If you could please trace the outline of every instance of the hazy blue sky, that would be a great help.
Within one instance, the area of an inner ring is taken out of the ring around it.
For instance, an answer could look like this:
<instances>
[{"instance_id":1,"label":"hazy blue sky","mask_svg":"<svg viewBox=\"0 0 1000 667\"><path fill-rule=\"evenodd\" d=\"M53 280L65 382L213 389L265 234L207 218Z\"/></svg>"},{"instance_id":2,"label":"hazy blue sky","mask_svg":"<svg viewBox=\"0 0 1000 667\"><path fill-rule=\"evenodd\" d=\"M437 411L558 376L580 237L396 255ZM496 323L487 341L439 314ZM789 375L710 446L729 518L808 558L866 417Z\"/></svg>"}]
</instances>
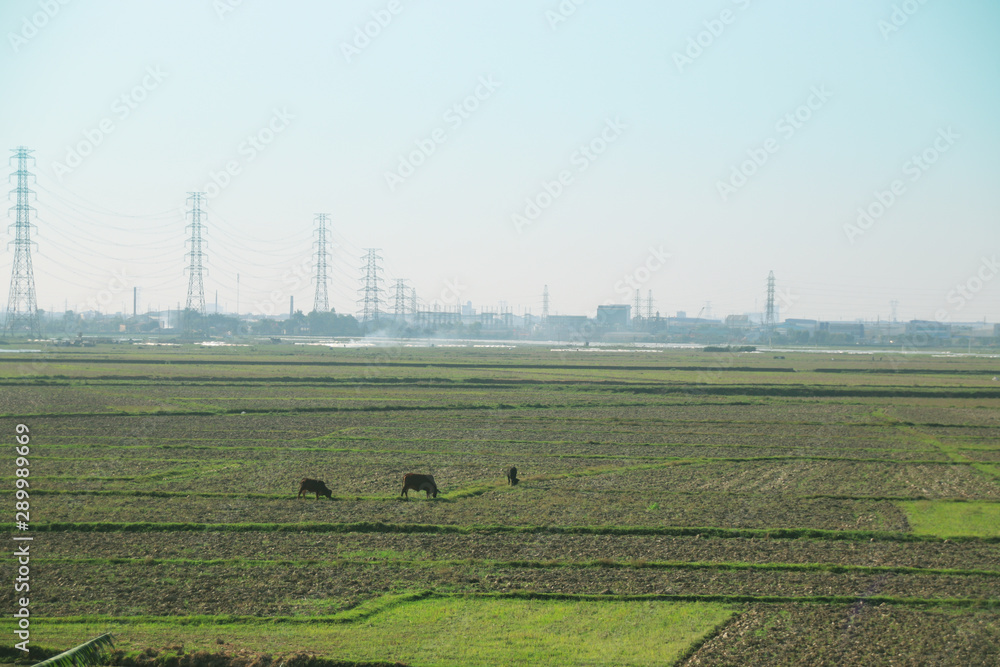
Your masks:
<instances>
[{"instance_id":1,"label":"hazy blue sky","mask_svg":"<svg viewBox=\"0 0 1000 667\"><path fill-rule=\"evenodd\" d=\"M1000 320L997 160L1000 149L1000 4L992 0L887 0L537 1L381 0L358 2L219 0L130 1L5 0L0 6L1 147L29 146L37 159L37 250L33 255L39 307L120 310L139 286L141 309L185 301L184 204L188 191L208 190L206 301L234 310L239 272L241 310L287 311L289 294L306 311L311 310L314 213L330 213L334 234L332 304L339 312L356 312L362 248L380 247L387 281L409 278L422 301L541 311L543 285L549 285L552 313L592 314L600 303L632 302L630 283L653 295L658 312L723 315L763 309L768 270L776 273L782 317L886 318L895 298L900 319ZM0 280L6 289L13 252L3 249Z\"/></svg>"}]
</instances>

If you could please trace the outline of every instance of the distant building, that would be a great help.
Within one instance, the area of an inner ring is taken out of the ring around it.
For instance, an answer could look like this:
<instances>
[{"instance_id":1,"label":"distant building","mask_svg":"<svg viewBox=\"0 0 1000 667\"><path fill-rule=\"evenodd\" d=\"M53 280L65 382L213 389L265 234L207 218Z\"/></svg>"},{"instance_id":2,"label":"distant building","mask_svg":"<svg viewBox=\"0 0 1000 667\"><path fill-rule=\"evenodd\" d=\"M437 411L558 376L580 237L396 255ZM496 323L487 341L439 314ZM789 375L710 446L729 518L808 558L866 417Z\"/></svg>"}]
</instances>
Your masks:
<instances>
[{"instance_id":1,"label":"distant building","mask_svg":"<svg viewBox=\"0 0 1000 667\"><path fill-rule=\"evenodd\" d=\"M818 320L808 319L789 318L789 319L784 320L784 326L790 330L802 330L813 331L817 329L819 324Z\"/></svg>"},{"instance_id":2,"label":"distant building","mask_svg":"<svg viewBox=\"0 0 1000 667\"><path fill-rule=\"evenodd\" d=\"M418 311L414 316L414 321L417 326L426 327L454 326L461 323L461 313L453 311Z\"/></svg>"},{"instance_id":3,"label":"distant building","mask_svg":"<svg viewBox=\"0 0 1000 667\"><path fill-rule=\"evenodd\" d=\"M547 325L552 328L558 330L581 331L588 327L589 321L589 317L582 315L549 315L546 321Z\"/></svg>"},{"instance_id":4,"label":"distant building","mask_svg":"<svg viewBox=\"0 0 1000 667\"><path fill-rule=\"evenodd\" d=\"M597 311L597 322L602 325L609 326L617 326L626 327L630 325L631 319L630 312L632 306L625 304L615 304L613 305L599 305Z\"/></svg>"},{"instance_id":5,"label":"distant building","mask_svg":"<svg viewBox=\"0 0 1000 667\"><path fill-rule=\"evenodd\" d=\"M935 321L919 320L912 320L906 323L904 335L909 339L910 344L916 346L938 344L948 341L952 336L952 326L949 324Z\"/></svg>"},{"instance_id":6,"label":"distant building","mask_svg":"<svg viewBox=\"0 0 1000 667\"><path fill-rule=\"evenodd\" d=\"M819 330L831 334L843 334L852 336L856 339L860 339L864 338L865 330L864 324L860 322L819 322L818 325Z\"/></svg>"},{"instance_id":7,"label":"distant building","mask_svg":"<svg viewBox=\"0 0 1000 667\"><path fill-rule=\"evenodd\" d=\"M750 322L748 314L732 314L725 317L725 323L727 327L737 329L745 329L750 327Z\"/></svg>"}]
</instances>

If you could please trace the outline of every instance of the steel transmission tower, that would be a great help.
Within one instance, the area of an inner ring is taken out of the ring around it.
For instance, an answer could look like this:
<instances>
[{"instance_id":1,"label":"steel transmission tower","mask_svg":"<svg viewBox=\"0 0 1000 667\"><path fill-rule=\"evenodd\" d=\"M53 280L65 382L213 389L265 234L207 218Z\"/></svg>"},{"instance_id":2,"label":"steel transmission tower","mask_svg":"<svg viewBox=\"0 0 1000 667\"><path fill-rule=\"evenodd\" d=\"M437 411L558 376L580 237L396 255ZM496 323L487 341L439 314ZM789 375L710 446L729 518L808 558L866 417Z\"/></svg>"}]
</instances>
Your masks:
<instances>
[{"instance_id":1,"label":"steel transmission tower","mask_svg":"<svg viewBox=\"0 0 1000 667\"><path fill-rule=\"evenodd\" d=\"M549 290L547 285L545 285L543 291L543 295L542 313L541 317L543 322L547 322L549 315Z\"/></svg>"},{"instance_id":2,"label":"steel transmission tower","mask_svg":"<svg viewBox=\"0 0 1000 667\"><path fill-rule=\"evenodd\" d=\"M189 192L188 200L191 204L191 209L187 212L192 222L185 227L191 229L190 250L186 255L190 257L189 272L189 282L186 300L186 309L195 310L201 315L205 315L205 303L203 275L205 271L203 264L204 258L202 232L204 228L203 219L204 213L201 208L204 192Z\"/></svg>"},{"instance_id":3,"label":"steel transmission tower","mask_svg":"<svg viewBox=\"0 0 1000 667\"><path fill-rule=\"evenodd\" d=\"M367 249L367 254L362 259L366 264L360 268L364 271L363 285L359 290L362 294L362 298L357 301L362 304L362 311L361 324L367 330L369 326L378 324L380 312L381 273L382 269L380 263L382 259L378 254L376 249Z\"/></svg>"},{"instance_id":4,"label":"steel transmission tower","mask_svg":"<svg viewBox=\"0 0 1000 667\"><path fill-rule=\"evenodd\" d=\"M30 233L32 226L30 222L30 214L34 209L30 206L29 199L34 193L28 186L29 177L34 177L28 170L28 159L35 161L31 155L34 151L22 146L12 150L17 161L17 188L10 193L16 193L16 205L10 208L16 208L14 245L15 249L4 330L4 334L13 334L17 332L26 332L36 337L40 335L34 279L30 252L31 248Z\"/></svg>"},{"instance_id":5,"label":"steel transmission tower","mask_svg":"<svg viewBox=\"0 0 1000 667\"><path fill-rule=\"evenodd\" d=\"M653 317L653 303L654 303L651 290L648 290L646 304L646 314L645 316L647 320L651 320Z\"/></svg>"},{"instance_id":6,"label":"steel transmission tower","mask_svg":"<svg viewBox=\"0 0 1000 667\"><path fill-rule=\"evenodd\" d=\"M406 279L396 279L395 291L394 314L398 322L399 321L405 321L407 307L406 300Z\"/></svg>"},{"instance_id":7,"label":"steel transmission tower","mask_svg":"<svg viewBox=\"0 0 1000 667\"><path fill-rule=\"evenodd\" d=\"M316 214L315 221L317 225L316 231L317 239L314 243L316 247L316 265L315 274L316 288L313 311L325 313L330 311L329 303L328 286L329 281L328 270L328 258L329 254L328 247L330 242L327 235L328 214Z\"/></svg>"},{"instance_id":8,"label":"steel transmission tower","mask_svg":"<svg viewBox=\"0 0 1000 667\"><path fill-rule=\"evenodd\" d=\"M775 300L775 279L773 271L770 270L767 281L767 291L766 306L764 324L765 328L769 333L773 332L776 325Z\"/></svg>"},{"instance_id":9,"label":"steel transmission tower","mask_svg":"<svg viewBox=\"0 0 1000 667\"><path fill-rule=\"evenodd\" d=\"M637 321L642 320L641 302L641 298L640 289L635 290L634 304L633 306L635 315L634 313L633 319Z\"/></svg>"}]
</instances>

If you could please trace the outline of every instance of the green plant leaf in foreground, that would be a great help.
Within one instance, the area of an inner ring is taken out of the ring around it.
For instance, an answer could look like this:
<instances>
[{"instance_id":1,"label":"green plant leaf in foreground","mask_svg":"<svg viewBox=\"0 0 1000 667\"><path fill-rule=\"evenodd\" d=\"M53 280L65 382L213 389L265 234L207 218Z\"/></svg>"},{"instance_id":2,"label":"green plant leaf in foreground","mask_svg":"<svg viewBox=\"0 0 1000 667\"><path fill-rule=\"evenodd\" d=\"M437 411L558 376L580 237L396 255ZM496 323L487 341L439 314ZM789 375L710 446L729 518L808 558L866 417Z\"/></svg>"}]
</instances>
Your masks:
<instances>
[{"instance_id":1,"label":"green plant leaf in foreground","mask_svg":"<svg viewBox=\"0 0 1000 667\"><path fill-rule=\"evenodd\" d=\"M38 663L33 667L87 667L102 664L105 654L105 649L113 647L113 639L111 633L105 633L71 649Z\"/></svg>"}]
</instances>

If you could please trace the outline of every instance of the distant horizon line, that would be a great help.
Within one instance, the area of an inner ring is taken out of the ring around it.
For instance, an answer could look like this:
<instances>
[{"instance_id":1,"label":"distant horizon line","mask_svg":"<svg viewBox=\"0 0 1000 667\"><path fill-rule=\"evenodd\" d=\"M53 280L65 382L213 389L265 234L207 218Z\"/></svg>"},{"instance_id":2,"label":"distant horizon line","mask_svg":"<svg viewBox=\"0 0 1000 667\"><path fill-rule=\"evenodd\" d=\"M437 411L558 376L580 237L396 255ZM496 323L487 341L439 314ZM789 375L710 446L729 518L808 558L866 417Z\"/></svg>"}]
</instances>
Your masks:
<instances>
[{"instance_id":1,"label":"distant horizon line","mask_svg":"<svg viewBox=\"0 0 1000 667\"><path fill-rule=\"evenodd\" d=\"M827 319L812 317L790 317L776 321L776 325L791 323L838 323L880 325L918 323L932 323L963 326L1000 324L989 320L985 316L981 319L954 321L942 321L931 318L917 318L892 320L879 318ZM142 310L134 314L121 311L107 312L96 310L79 311L68 309L62 311L38 308L37 313L52 317L64 316L69 313L90 318L122 317L127 318L156 315L168 315L194 309L169 307ZM489 315L541 321L545 316L529 312L516 314L511 310L475 310L469 314L462 314L462 306L450 306L437 310L418 310L418 314L456 314L468 319ZM726 324L727 318L754 315L765 316L762 312L729 313L724 318L689 316L682 310L672 315L660 315L649 318L644 316L636 317L629 316L629 320L679 321ZM292 318L292 314L286 312L269 314L261 312L247 311L239 313L222 310L206 310L201 316L217 315L241 318L253 317L281 321ZM597 319L597 316L584 313L550 313L548 317L567 317ZM337 315L354 317L358 322L362 321L357 312L345 312L331 308L329 312ZM380 316L386 319L395 319L398 315L388 311L380 312ZM765 326L764 321L748 320L747 326ZM318 311L297 309L296 313L307 315ZM601 304L612 306L621 306L631 308L632 304ZM403 318L414 317L414 312L403 313ZM4 307L0 312L7 316L10 312Z\"/></svg>"}]
</instances>

